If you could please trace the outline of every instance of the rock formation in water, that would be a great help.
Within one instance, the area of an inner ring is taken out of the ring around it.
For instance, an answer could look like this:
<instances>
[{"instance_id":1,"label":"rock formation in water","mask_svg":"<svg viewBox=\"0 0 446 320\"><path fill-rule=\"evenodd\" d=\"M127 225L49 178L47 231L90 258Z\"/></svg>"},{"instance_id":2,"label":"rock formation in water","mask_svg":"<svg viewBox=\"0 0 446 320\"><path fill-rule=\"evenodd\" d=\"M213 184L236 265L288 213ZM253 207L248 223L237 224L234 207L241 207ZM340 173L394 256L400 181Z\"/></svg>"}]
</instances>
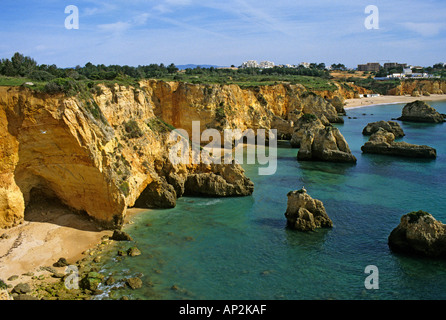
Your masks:
<instances>
[{"instance_id":1,"label":"rock formation in water","mask_svg":"<svg viewBox=\"0 0 446 320\"><path fill-rule=\"evenodd\" d=\"M315 131L319 129L325 128L320 119L319 119L313 114L304 114L294 123L293 132L292 137L291 135L290 143L293 148L298 148L301 146L301 142L304 137L307 133L307 131L311 132Z\"/></svg>"},{"instance_id":2,"label":"rock formation in water","mask_svg":"<svg viewBox=\"0 0 446 320\"><path fill-rule=\"evenodd\" d=\"M86 213L108 228L119 227L124 220L126 209L133 206L167 208L175 206L177 198L187 194L215 196L243 196L253 193L253 183L245 176L241 166L198 163L172 164L169 159L169 151L175 142L169 141L169 134L173 128L184 129L192 138L192 121L199 121L200 134L206 128L214 128L221 132L225 129L277 129L283 138L290 139L295 122L306 113L314 114L325 126L332 122L342 122L337 109L324 98L307 90L301 85L280 84L269 86L259 86L243 89L236 85L202 85L154 80L143 80L136 87L117 85L98 85L99 89L69 97L62 94L46 94L33 91L25 87L0 87L0 221L0 228L13 226L23 221L25 209L35 194L43 194L49 198L57 198L70 208ZM326 92L331 99L340 93Z\"/></svg>"},{"instance_id":3,"label":"rock formation in water","mask_svg":"<svg viewBox=\"0 0 446 320\"><path fill-rule=\"evenodd\" d=\"M371 135L375 133L381 128L385 130L394 134L395 138L397 138L405 136L404 132L400 125L397 122L393 121L387 121L381 120L381 121L370 123L363 129L363 135Z\"/></svg>"},{"instance_id":4,"label":"rock formation in water","mask_svg":"<svg viewBox=\"0 0 446 320\"><path fill-rule=\"evenodd\" d=\"M436 149L428 146L422 145L417 145L411 144L404 142L394 142L395 138L394 134L383 129L380 127L361 148L361 150L365 153L377 154L386 155L408 157L417 158L425 158L432 159L436 158Z\"/></svg>"},{"instance_id":5,"label":"rock formation in water","mask_svg":"<svg viewBox=\"0 0 446 320\"><path fill-rule=\"evenodd\" d=\"M422 211L412 212L401 217L400 223L391 233L388 238L388 245L392 251L400 253L421 255L436 258L446 258L446 225L438 221L429 213Z\"/></svg>"},{"instance_id":6,"label":"rock formation in water","mask_svg":"<svg viewBox=\"0 0 446 320\"><path fill-rule=\"evenodd\" d=\"M402 121L421 122L432 123L440 123L445 122L445 115L438 113L433 107L429 106L426 102L417 100L411 103L406 104L402 111L402 116L396 119Z\"/></svg>"},{"instance_id":7,"label":"rock formation in water","mask_svg":"<svg viewBox=\"0 0 446 320\"><path fill-rule=\"evenodd\" d=\"M306 129L301 133L300 144L300 148L297 155L297 159L301 161L314 160L334 162L339 162L356 163L357 159L352 153L345 139L337 128L333 127L330 125L321 127L319 123L314 121L314 126Z\"/></svg>"},{"instance_id":8,"label":"rock formation in water","mask_svg":"<svg viewBox=\"0 0 446 320\"><path fill-rule=\"evenodd\" d=\"M287 208L285 215L288 227L302 231L313 231L317 228L332 228L333 223L327 214L323 204L320 200L314 199L308 194L303 187L301 190L291 191L287 194L288 199Z\"/></svg>"}]
</instances>

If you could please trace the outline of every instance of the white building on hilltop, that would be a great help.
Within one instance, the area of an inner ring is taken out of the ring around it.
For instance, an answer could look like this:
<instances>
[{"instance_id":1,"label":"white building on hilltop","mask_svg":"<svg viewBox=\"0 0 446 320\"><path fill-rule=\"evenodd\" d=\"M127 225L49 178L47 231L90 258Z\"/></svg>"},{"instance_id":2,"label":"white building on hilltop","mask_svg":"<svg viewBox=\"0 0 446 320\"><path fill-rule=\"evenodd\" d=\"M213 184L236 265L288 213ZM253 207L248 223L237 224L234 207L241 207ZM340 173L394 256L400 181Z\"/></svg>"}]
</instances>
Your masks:
<instances>
[{"instance_id":1,"label":"white building on hilltop","mask_svg":"<svg viewBox=\"0 0 446 320\"><path fill-rule=\"evenodd\" d=\"M241 68L259 68L259 63L258 65L257 61L253 60L248 60L250 61L243 62L241 66Z\"/></svg>"},{"instance_id":2,"label":"white building on hilltop","mask_svg":"<svg viewBox=\"0 0 446 320\"><path fill-rule=\"evenodd\" d=\"M274 62L266 61L262 61L261 63L260 61L259 67L263 69L269 68L273 68L275 66Z\"/></svg>"}]
</instances>

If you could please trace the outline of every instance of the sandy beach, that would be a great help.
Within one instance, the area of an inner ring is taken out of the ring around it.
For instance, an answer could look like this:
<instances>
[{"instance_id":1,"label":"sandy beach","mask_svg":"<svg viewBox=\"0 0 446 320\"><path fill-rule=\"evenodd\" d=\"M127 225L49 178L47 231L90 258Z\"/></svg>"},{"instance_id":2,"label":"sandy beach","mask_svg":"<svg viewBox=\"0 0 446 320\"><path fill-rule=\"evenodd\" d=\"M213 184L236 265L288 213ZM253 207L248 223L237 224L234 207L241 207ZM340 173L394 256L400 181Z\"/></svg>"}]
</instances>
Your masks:
<instances>
[{"instance_id":1,"label":"sandy beach","mask_svg":"<svg viewBox=\"0 0 446 320\"><path fill-rule=\"evenodd\" d=\"M62 205L57 203L39 203L27 208L24 222L16 227L0 231L0 279L5 281L13 275L19 276L17 280L8 283L13 284L26 281L24 274L31 272L35 275L39 275L39 268L45 266L52 266L59 258L64 257L71 265L81 259L85 251L96 246L104 236L112 236L112 231L98 229L90 219L73 212Z\"/></svg>"},{"instance_id":2,"label":"sandy beach","mask_svg":"<svg viewBox=\"0 0 446 320\"><path fill-rule=\"evenodd\" d=\"M433 95L427 96L413 97L409 95L403 96L384 96L374 97L368 98L346 99L344 108L347 109L363 107L374 105L384 104L403 103L409 103L417 100L428 101L439 101L446 100L446 94L441 95L437 95L431 94Z\"/></svg>"}]
</instances>

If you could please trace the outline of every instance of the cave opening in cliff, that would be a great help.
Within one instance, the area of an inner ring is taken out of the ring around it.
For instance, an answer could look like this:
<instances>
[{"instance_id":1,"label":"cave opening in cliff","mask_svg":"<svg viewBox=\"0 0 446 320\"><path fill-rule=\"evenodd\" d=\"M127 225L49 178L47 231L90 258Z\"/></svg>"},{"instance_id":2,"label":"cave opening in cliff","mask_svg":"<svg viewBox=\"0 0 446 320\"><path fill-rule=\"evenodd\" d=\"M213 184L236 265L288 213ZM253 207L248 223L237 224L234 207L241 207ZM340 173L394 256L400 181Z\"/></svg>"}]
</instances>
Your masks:
<instances>
[{"instance_id":1,"label":"cave opening in cliff","mask_svg":"<svg viewBox=\"0 0 446 320\"><path fill-rule=\"evenodd\" d=\"M25 208L24 220L28 222L41 222L50 223L62 226L71 227L79 229L97 231L97 230L86 212L77 210L64 203L56 194L53 190L45 186L40 185L33 187L30 191L28 201Z\"/></svg>"}]
</instances>

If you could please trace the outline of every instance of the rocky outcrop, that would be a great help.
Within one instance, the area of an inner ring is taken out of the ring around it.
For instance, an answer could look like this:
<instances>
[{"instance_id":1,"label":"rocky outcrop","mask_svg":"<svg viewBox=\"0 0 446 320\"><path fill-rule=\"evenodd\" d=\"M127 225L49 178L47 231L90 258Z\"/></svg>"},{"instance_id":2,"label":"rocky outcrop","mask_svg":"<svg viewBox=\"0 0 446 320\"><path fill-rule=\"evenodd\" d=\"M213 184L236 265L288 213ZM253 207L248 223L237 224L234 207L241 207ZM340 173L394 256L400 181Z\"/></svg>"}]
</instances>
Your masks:
<instances>
[{"instance_id":1,"label":"rocky outcrop","mask_svg":"<svg viewBox=\"0 0 446 320\"><path fill-rule=\"evenodd\" d=\"M9 294L7 290L5 289L0 289L0 301L3 300L14 300Z\"/></svg>"},{"instance_id":2,"label":"rocky outcrop","mask_svg":"<svg viewBox=\"0 0 446 320\"><path fill-rule=\"evenodd\" d=\"M135 203L134 207L143 208L174 208L176 205L177 194L174 187L168 183L163 179L159 179L161 180L152 181L144 190L139 196Z\"/></svg>"},{"instance_id":3,"label":"rocky outcrop","mask_svg":"<svg viewBox=\"0 0 446 320\"><path fill-rule=\"evenodd\" d=\"M431 94L442 94L446 93L446 81L442 80L431 80L427 79L419 80L406 80L400 82L400 84L396 87L391 89L386 93L389 95L397 95L401 96L406 95L425 95L426 93Z\"/></svg>"},{"instance_id":4,"label":"rocky outcrop","mask_svg":"<svg viewBox=\"0 0 446 320\"><path fill-rule=\"evenodd\" d=\"M324 205L320 200L314 199L308 194L303 187L301 190L291 191L287 194L288 200L285 216L287 220L287 226L293 229L304 231L313 231L317 228L329 228L333 226L333 223L327 214Z\"/></svg>"},{"instance_id":5,"label":"rocky outcrop","mask_svg":"<svg viewBox=\"0 0 446 320\"><path fill-rule=\"evenodd\" d=\"M301 142L304 137L307 133L307 131L311 132L325 127L319 119L315 115L311 114L303 114L294 124L293 133L290 140L290 143L293 148L298 148L301 146Z\"/></svg>"},{"instance_id":6,"label":"rocky outcrop","mask_svg":"<svg viewBox=\"0 0 446 320\"><path fill-rule=\"evenodd\" d=\"M66 205L77 210L86 212L99 221L119 224L126 210L126 200L117 183L110 164L117 163L114 152L118 143L114 137L113 130L107 122L93 116L88 106L73 98L68 98L61 95L49 96L33 92L29 89L16 87L12 88L0 87L0 135L8 141L8 145L1 144L0 175L6 179L1 178L0 193L7 195L6 201L1 201L0 216L0 227L10 227L23 221L25 207L31 200L32 191L38 190L50 197L60 198ZM116 164L116 166L124 170L123 166Z\"/></svg>"},{"instance_id":7,"label":"rocky outcrop","mask_svg":"<svg viewBox=\"0 0 446 320\"><path fill-rule=\"evenodd\" d=\"M436 258L446 258L446 225L438 221L429 213L422 211L412 212L401 217L400 223L391 233L388 238L388 245L392 251L400 253L421 255Z\"/></svg>"},{"instance_id":8,"label":"rocky outcrop","mask_svg":"<svg viewBox=\"0 0 446 320\"><path fill-rule=\"evenodd\" d=\"M381 128L385 130L394 134L395 138L401 137L405 136L404 132L400 125L397 122L393 121L386 121L382 120L377 122L369 123L363 130L363 135L367 135L367 136L371 135L375 133Z\"/></svg>"},{"instance_id":9,"label":"rocky outcrop","mask_svg":"<svg viewBox=\"0 0 446 320\"><path fill-rule=\"evenodd\" d=\"M243 175L243 169L239 166L234 164L223 166L225 165L216 166L216 170L214 172L193 174L189 175L185 183L185 195L204 196L214 196L218 197L233 196L243 196L250 195L254 189L254 184L248 178L244 179L238 178Z\"/></svg>"},{"instance_id":10,"label":"rocky outcrop","mask_svg":"<svg viewBox=\"0 0 446 320\"><path fill-rule=\"evenodd\" d=\"M305 89L302 85L282 84L244 88L234 85L204 85L154 80L143 80L135 87L117 85L101 85L90 92L83 92L71 97L60 94L50 95L36 92L24 87L0 87L0 209L0 227L11 227L23 221L25 209L37 194L58 199L70 208L87 214L107 228L119 227L123 223L127 207L139 206L149 208L174 206L177 198L185 194L195 194L221 196L236 196L252 194L253 186L238 165L172 164L168 159L169 150L173 143L169 141L169 134L174 127L183 129L192 137L192 121L200 121L200 134L204 129L213 128L221 132L225 129L277 129L282 138L291 139L295 122L305 114L314 114L325 126L332 122L343 122L338 114L343 100L334 97L340 93L327 93L327 99ZM344 143L333 129L333 143L339 145ZM315 148L314 156L328 154ZM327 153L340 157L335 149ZM331 98L339 110L326 100Z\"/></svg>"},{"instance_id":11,"label":"rocky outcrop","mask_svg":"<svg viewBox=\"0 0 446 320\"><path fill-rule=\"evenodd\" d=\"M407 157L416 158L425 158L432 159L436 158L436 149L428 146L422 145L417 145L411 144L404 142L394 142L395 138L394 134L383 129L379 127L378 131L371 136L368 142L365 143L361 148L362 152L366 153L386 155Z\"/></svg>"},{"instance_id":12,"label":"rocky outcrop","mask_svg":"<svg viewBox=\"0 0 446 320\"><path fill-rule=\"evenodd\" d=\"M297 155L297 159L301 161L316 160L334 162L339 162L356 163L357 159L352 153L345 139L337 128L330 126L332 125L325 126L321 126L319 122L315 120L312 127L304 129L301 133L300 148Z\"/></svg>"},{"instance_id":13,"label":"rocky outcrop","mask_svg":"<svg viewBox=\"0 0 446 320\"><path fill-rule=\"evenodd\" d=\"M439 113L433 108L423 101L418 100L411 103L406 104L402 111L402 116L397 119L403 121L419 122L434 123L438 123L445 122L445 115Z\"/></svg>"},{"instance_id":14,"label":"rocky outcrop","mask_svg":"<svg viewBox=\"0 0 446 320\"><path fill-rule=\"evenodd\" d=\"M225 171L226 165L181 164L173 165L169 160L169 150L173 143L168 139L172 127L154 115L155 104L146 90L115 85L101 87L101 94L97 95L86 93L77 97L67 97L62 94L52 95L38 93L23 87L0 87L0 138L7 143L0 143L0 228L11 227L23 221L26 206L33 200L33 194L58 199L70 208L86 213L107 228L119 228L124 219L127 207L138 205L145 207L173 207L177 198L184 193L188 175L200 174L204 177L223 172L220 176L228 185L225 192L226 196L252 194L253 186L249 179L245 177L239 165L232 165L230 171Z\"/></svg>"},{"instance_id":15,"label":"rocky outcrop","mask_svg":"<svg viewBox=\"0 0 446 320\"><path fill-rule=\"evenodd\" d=\"M154 80L141 81L141 90L149 100L153 102L154 112L157 117L177 128L184 129L191 137L192 131L192 121L200 120L200 130L203 131L208 128L214 128L221 131L225 129L238 129L242 130L251 129L255 131L259 129L277 129L279 136L289 139L292 132L292 122L298 119L302 114L309 113L313 114L322 120L324 124L343 122L343 118L339 116L335 107L324 98L314 93L307 91L302 85L282 84L242 88L236 85L226 85L212 84L200 85L176 82L166 82ZM206 144L207 140L201 143Z\"/></svg>"},{"instance_id":16,"label":"rocky outcrop","mask_svg":"<svg viewBox=\"0 0 446 320\"><path fill-rule=\"evenodd\" d=\"M272 119L271 124L271 128L276 129L277 131L277 135L279 140L290 140L292 136L293 132L294 122L291 120L285 120L280 117L276 116L275 115Z\"/></svg>"}]
</instances>

